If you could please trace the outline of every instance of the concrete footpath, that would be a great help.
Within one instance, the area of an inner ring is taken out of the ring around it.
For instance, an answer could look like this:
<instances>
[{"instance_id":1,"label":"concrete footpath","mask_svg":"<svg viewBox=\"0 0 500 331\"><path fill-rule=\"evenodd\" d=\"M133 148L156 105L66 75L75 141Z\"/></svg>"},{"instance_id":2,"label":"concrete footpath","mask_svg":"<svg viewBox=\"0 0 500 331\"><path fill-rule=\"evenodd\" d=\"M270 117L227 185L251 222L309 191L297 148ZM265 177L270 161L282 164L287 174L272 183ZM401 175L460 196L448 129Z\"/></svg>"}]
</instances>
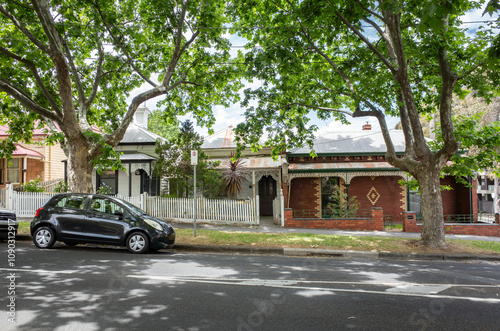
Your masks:
<instances>
[{"instance_id":1,"label":"concrete footpath","mask_svg":"<svg viewBox=\"0 0 500 331\"><path fill-rule=\"evenodd\" d=\"M444 253L404 253L369 251L340 250L313 248L295 248L279 247L275 248L244 245L233 246L227 245L205 245L176 243L174 247L174 251L217 253L236 254L269 254L291 256L317 256L347 258L356 258L379 259L387 258L394 259L403 259L408 260L412 259L427 260L475 260L496 261L500 262L500 255L483 255ZM407 233L399 231L353 231L318 229L290 228L284 228L273 224L271 219L262 219L260 226L240 226L222 225L198 223L196 227L198 230L221 231L231 231L262 233L306 233L345 236L373 236L403 238L420 238L420 233ZM446 235L446 239L456 239L500 242L500 238L496 237L473 236L467 235ZM174 229L194 229L193 223L178 223L172 222ZM31 235L19 234L16 239L23 241L32 241Z\"/></svg>"}]
</instances>

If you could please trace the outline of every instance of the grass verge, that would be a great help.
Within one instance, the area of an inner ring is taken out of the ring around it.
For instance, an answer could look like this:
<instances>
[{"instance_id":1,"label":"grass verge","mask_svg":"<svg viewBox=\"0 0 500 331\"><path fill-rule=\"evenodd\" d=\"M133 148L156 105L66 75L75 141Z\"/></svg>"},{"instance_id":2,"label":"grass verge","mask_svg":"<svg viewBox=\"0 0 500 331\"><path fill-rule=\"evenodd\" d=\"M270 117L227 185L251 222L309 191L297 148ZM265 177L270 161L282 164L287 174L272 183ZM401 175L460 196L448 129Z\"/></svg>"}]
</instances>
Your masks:
<instances>
[{"instance_id":1,"label":"grass verge","mask_svg":"<svg viewBox=\"0 0 500 331\"><path fill-rule=\"evenodd\" d=\"M176 243L183 244L224 245L247 245L259 247L284 247L315 248L349 250L378 251L410 253L459 253L500 255L500 242L465 240L447 239L448 249L432 249L419 245L418 239L369 236L350 236L326 235L303 233L260 233L228 231L197 230L197 238L193 237L193 229L176 229ZM22 234L30 234L30 222L20 221L18 232Z\"/></svg>"},{"instance_id":2,"label":"grass verge","mask_svg":"<svg viewBox=\"0 0 500 331\"><path fill-rule=\"evenodd\" d=\"M193 230L189 229L176 229L176 242L184 244L227 245L247 245L265 247L288 247L333 249L352 250L379 251L413 253L458 253L481 254L500 254L500 242L489 242L466 240L447 240L448 249L432 249L419 245L418 239L369 236L351 236L325 235L302 233L259 233L198 230L196 239L193 235Z\"/></svg>"}]
</instances>

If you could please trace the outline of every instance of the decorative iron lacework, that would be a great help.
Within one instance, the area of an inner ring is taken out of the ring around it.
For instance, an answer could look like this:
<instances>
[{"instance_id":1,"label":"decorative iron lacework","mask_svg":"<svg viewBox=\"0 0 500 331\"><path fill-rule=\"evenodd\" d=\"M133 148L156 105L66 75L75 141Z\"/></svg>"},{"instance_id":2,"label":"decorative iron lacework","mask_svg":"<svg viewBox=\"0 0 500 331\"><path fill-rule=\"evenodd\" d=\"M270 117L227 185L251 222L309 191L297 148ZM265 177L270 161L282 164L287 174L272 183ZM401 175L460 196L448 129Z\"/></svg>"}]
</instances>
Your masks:
<instances>
[{"instance_id":1,"label":"decorative iron lacework","mask_svg":"<svg viewBox=\"0 0 500 331\"><path fill-rule=\"evenodd\" d=\"M356 177L379 177L383 176L388 177L392 176L401 177L407 181L408 177L406 173L402 171L372 171L370 172L340 172L318 173L289 173L287 178L283 178L285 182L290 183L292 179L299 178L306 178L329 177L338 177L343 179L347 183L345 184L350 184L351 180Z\"/></svg>"},{"instance_id":2,"label":"decorative iron lacework","mask_svg":"<svg viewBox=\"0 0 500 331\"><path fill-rule=\"evenodd\" d=\"M141 170L141 169L146 172L149 177L150 175L150 166L152 166L148 163L132 163L130 164L131 168L130 171L131 173L135 173L136 170Z\"/></svg>"},{"instance_id":3,"label":"decorative iron lacework","mask_svg":"<svg viewBox=\"0 0 500 331\"><path fill-rule=\"evenodd\" d=\"M265 171L258 170L260 171L255 171L255 182L258 183L262 178L266 176L270 176L278 183L280 182L279 177L279 170L263 170ZM252 181L251 174L249 180Z\"/></svg>"}]
</instances>

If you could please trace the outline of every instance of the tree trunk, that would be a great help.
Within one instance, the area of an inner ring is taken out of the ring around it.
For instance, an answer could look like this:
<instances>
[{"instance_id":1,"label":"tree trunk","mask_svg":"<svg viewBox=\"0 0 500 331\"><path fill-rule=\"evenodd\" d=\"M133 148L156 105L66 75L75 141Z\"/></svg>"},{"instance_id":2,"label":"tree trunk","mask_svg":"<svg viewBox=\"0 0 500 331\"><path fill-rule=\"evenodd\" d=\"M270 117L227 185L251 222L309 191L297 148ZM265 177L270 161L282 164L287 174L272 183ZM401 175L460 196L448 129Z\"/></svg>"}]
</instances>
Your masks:
<instances>
[{"instance_id":1,"label":"tree trunk","mask_svg":"<svg viewBox=\"0 0 500 331\"><path fill-rule=\"evenodd\" d=\"M70 192L81 193L95 193L92 181L92 173L93 167L90 161L89 151L90 149L86 141L74 141L70 143L67 141L65 148L66 155L68 160L67 167L68 185Z\"/></svg>"},{"instance_id":2,"label":"tree trunk","mask_svg":"<svg viewBox=\"0 0 500 331\"><path fill-rule=\"evenodd\" d=\"M422 224L423 224L421 236L422 243L427 247L436 248L446 248L444 229L444 221L442 199L440 187L440 169L431 165L423 168L418 179L420 185L422 201Z\"/></svg>"}]
</instances>

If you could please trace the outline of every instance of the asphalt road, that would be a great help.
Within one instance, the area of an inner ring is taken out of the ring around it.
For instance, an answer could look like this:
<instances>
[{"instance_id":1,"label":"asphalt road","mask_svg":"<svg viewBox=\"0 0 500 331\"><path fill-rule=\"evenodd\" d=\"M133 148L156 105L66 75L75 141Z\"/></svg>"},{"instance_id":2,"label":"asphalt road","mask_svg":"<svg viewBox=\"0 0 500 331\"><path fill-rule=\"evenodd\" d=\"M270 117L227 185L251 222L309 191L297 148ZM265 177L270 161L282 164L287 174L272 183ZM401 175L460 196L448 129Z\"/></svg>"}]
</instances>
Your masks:
<instances>
[{"instance_id":1,"label":"asphalt road","mask_svg":"<svg viewBox=\"0 0 500 331\"><path fill-rule=\"evenodd\" d=\"M498 310L500 306L500 262L407 261L320 258L298 258L264 255L189 254L166 251L138 256L130 254L123 248L80 247L71 248L61 244L50 250L38 250L30 243L18 241L14 256L7 256L7 243L0 244L0 325L1 330L292 330L342 330L349 329L392 330L499 330Z\"/></svg>"}]
</instances>

